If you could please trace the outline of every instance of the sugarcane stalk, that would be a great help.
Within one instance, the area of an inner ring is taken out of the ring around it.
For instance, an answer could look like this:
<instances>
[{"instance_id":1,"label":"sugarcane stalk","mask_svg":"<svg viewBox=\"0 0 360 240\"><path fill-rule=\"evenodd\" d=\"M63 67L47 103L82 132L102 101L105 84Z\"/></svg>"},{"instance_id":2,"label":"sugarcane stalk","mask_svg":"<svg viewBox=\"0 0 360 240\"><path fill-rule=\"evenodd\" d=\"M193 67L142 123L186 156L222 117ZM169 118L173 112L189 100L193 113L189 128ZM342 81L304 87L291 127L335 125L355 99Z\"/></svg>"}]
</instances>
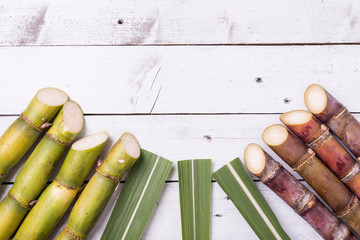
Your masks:
<instances>
[{"instance_id":1,"label":"sugarcane stalk","mask_svg":"<svg viewBox=\"0 0 360 240\"><path fill-rule=\"evenodd\" d=\"M89 182L80 196L71 212L68 223L56 239L73 239L80 240L85 239L90 231L95 225L97 221L124 174L129 170L140 156L140 147L135 137L130 133L124 133L111 149L103 163L98 167L96 172Z\"/></svg>"},{"instance_id":2,"label":"sugarcane stalk","mask_svg":"<svg viewBox=\"0 0 360 240\"><path fill-rule=\"evenodd\" d=\"M46 238L64 214L80 190L84 180L90 171L92 166L98 157L108 137L106 133L102 132L83 138L73 144L65 160L59 173L56 178L46 189L42 194L34 207L26 217L16 234L13 240L19 239L36 240L46 239Z\"/></svg>"},{"instance_id":3,"label":"sugarcane stalk","mask_svg":"<svg viewBox=\"0 0 360 240\"><path fill-rule=\"evenodd\" d=\"M314 115L309 112L301 110L297 110L281 114L280 120L297 136L309 147L314 150L319 157L342 182L349 187L352 192L358 197L360 197L360 165L342 145L338 141L329 131L329 129L318 120Z\"/></svg>"},{"instance_id":4,"label":"sugarcane stalk","mask_svg":"<svg viewBox=\"0 0 360 240\"><path fill-rule=\"evenodd\" d=\"M0 185L10 169L15 165L34 143L44 130L44 128L51 119L55 116L62 106L68 99L67 94L60 90L55 88L43 88L37 92L37 93L23 112L9 127L0 138Z\"/></svg>"},{"instance_id":5,"label":"sugarcane stalk","mask_svg":"<svg viewBox=\"0 0 360 240\"><path fill-rule=\"evenodd\" d=\"M348 110L345 106L344 106L322 87L317 84L313 84L308 87L305 92L304 97L305 103L307 108L317 117L328 127L332 130L335 135L345 144L358 160L360 160L360 124Z\"/></svg>"},{"instance_id":6,"label":"sugarcane stalk","mask_svg":"<svg viewBox=\"0 0 360 240\"><path fill-rule=\"evenodd\" d=\"M360 208L358 199L321 161L310 148L307 148L296 136L292 134L282 125L272 125L264 130L262 137L265 143L271 147L281 158L304 178L304 179L318 194L329 206L338 217L343 219L347 224L356 234L360 235Z\"/></svg>"},{"instance_id":7,"label":"sugarcane stalk","mask_svg":"<svg viewBox=\"0 0 360 240\"><path fill-rule=\"evenodd\" d=\"M26 214L33 206L36 202L36 199L42 191L57 163L60 159L64 152L81 130L83 126L83 116L82 111L79 105L72 101L67 101L57 116L52 126L40 142L24 165L16 178L13 186L9 191L8 196L14 199L19 206L13 209L4 199L0 204L0 239L9 239L19 225Z\"/></svg>"},{"instance_id":8,"label":"sugarcane stalk","mask_svg":"<svg viewBox=\"0 0 360 240\"><path fill-rule=\"evenodd\" d=\"M282 199L298 214L306 221L318 232L320 236L326 240L339 239L348 240L353 239L357 239L345 225L341 223L337 217L325 207L319 199L284 168L261 148L261 147L256 144L249 144L245 150L244 155L246 165L250 171L256 176Z\"/></svg>"}]
</instances>

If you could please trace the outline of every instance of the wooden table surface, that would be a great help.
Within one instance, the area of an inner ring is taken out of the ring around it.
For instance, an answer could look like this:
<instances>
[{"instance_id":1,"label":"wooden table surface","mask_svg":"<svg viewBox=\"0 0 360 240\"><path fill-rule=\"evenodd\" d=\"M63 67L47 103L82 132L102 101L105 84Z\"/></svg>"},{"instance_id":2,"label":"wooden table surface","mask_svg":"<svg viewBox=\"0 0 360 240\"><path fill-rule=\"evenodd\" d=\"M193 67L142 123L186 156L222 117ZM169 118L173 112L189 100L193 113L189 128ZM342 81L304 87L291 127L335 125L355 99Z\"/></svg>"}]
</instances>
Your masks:
<instances>
[{"instance_id":1,"label":"wooden table surface","mask_svg":"<svg viewBox=\"0 0 360 240\"><path fill-rule=\"evenodd\" d=\"M155 240L181 239L179 199L176 161L183 159L212 158L214 171L238 156L242 158L245 147L252 142L258 143L279 160L275 155L261 140L261 132L270 124L279 123L279 115L286 111L305 108L303 101L304 90L312 83L320 83L360 119L359 91L360 87L360 2L353 0L336 1L332 0L301 1L271 0L246 1L242 0L175 0L171 1L161 0L146 1L132 0L65 0L59 1L41 0L37 1L1 0L0 5L0 131L4 131L26 106L38 89L49 86L57 87L67 92L71 98L80 104L85 114L86 125L80 137L105 129L110 137L103 156L125 130L135 134L143 148L154 152L174 162L172 170L145 229L142 239ZM211 238L215 240L234 239L258 239L254 233L217 183L213 181L211 224ZM322 239L315 231L278 197L260 182L256 183L291 239ZM121 184L114 194L89 239L99 239L121 189ZM4 197L28 156L27 154L10 173L0 189L0 198ZM68 213L57 226L49 239L54 239L67 221Z\"/></svg>"}]
</instances>

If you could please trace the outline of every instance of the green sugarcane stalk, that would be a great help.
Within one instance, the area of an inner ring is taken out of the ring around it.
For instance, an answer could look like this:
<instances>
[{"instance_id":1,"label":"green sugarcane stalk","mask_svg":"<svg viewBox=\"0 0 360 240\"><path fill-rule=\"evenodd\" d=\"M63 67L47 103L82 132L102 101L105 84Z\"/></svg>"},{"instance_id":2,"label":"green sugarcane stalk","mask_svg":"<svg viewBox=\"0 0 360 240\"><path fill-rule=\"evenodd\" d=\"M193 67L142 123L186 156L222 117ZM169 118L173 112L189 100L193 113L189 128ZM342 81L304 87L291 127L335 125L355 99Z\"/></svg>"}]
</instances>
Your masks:
<instances>
[{"instance_id":1,"label":"green sugarcane stalk","mask_svg":"<svg viewBox=\"0 0 360 240\"><path fill-rule=\"evenodd\" d=\"M48 122L55 116L62 106L68 99L68 95L59 89L51 88L44 88L39 90L28 106L23 112L9 127L0 138L0 185L10 169L15 165L34 143L41 134ZM61 95L56 104L52 103L45 103L41 97L45 94L50 96L56 94Z\"/></svg>"},{"instance_id":2,"label":"green sugarcane stalk","mask_svg":"<svg viewBox=\"0 0 360 240\"><path fill-rule=\"evenodd\" d=\"M0 204L0 239L9 239L21 222L21 221L36 202L36 199L42 191L57 163L67 148L82 129L83 123L83 117L81 109L79 105L72 101L67 101L57 116L52 126L40 142L31 155L19 173L15 181L6 198ZM70 126L74 124L74 122L79 124L76 128L72 128L72 131L69 130ZM9 197L17 203L9 204ZM69 119L69 114L75 114L75 117ZM13 206L17 204L19 206Z\"/></svg>"},{"instance_id":3,"label":"green sugarcane stalk","mask_svg":"<svg viewBox=\"0 0 360 240\"><path fill-rule=\"evenodd\" d=\"M95 225L110 198L123 176L133 165L140 155L140 147L135 137L129 133L124 133L112 148L103 163L97 169L97 171L86 186L80 197L77 201L70 215L69 220L63 231L59 235L56 239L59 240L72 239L81 240L86 239L87 235ZM127 147L123 145L129 144L129 138L132 143L136 144L136 151L129 153Z\"/></svg>"},{"instance_id":4,"label":"green sugarcane stalk","mask_svg":"<svg viewBox=\"0 0 360 240\"><path fill-rule=\"evenodd\" d=\"M46 239L46 238L64 214L80 190L84 180L90 171L92 166L98 157L108 137L106 133L100 131L100 133L81 139L75 143L73 145L68 154L56 179L47 188L42 194L34 207L27 216L17 232L13 240L18 239L35 240ZM78 142L85 141L92 137L98 137L102 137L96 142L84 149L78 150L76 148Z\"/></svg>"}]
</instances>

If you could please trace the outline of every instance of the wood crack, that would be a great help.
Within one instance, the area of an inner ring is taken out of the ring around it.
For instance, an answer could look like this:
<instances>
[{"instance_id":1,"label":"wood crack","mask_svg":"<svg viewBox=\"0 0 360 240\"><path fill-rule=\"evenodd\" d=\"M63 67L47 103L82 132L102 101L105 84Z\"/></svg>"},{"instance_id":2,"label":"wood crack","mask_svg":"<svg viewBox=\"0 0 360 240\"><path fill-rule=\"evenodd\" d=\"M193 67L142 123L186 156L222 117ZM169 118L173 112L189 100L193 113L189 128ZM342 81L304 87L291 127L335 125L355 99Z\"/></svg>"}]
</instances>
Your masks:
<instances>
[{"instance_id":1,"label":"wood crack","mask_svg":"<svg viewBox=\"0 0 360 240\"><path fill-rule=\"evenodd\" d=\"M150 114L152 114L154 108L158 100L160 93L162 89L162 85L159 90L156 98L154 102L150 111Z\"/></svg>"}]
</instances>

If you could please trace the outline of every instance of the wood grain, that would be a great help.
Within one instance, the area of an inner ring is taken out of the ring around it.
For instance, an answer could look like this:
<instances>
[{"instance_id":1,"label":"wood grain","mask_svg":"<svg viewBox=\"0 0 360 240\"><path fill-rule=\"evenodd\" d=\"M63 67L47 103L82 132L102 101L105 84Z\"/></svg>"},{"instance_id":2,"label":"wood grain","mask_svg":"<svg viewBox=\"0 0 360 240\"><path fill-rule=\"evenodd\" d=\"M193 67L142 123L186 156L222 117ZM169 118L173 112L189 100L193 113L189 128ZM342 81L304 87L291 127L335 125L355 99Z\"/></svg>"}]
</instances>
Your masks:
<instances>
[{"instance_id":1,"label":"wood grain","mask_svg":"<svg viewBox=\"0 0 360 240\"><path fill-rule=\"evenodd\" d=\"M50 86L59 87L67 92L73 100L78 101L85 113L98 114L126 114L139 113L143 114L186 113L278 113L296 109L305 109L303 94L307 86L313 83L319 83L353 112L360 112L360 105L354 100L359 98L360 78L360 48L356 46L322 46L242 47L236 46L216 47L134 47L60 47L0 48L0 78L4 83L0 89L0 114L17 114L22 111L39 88Z\"/></svg>"},{"instance_id":2,"label":"wood grain","mask_svg":"<svg viewBox=\"0 0 360 240\"><path fill-rule=\"evenodd\" d=\"M71 0L56 1L44 0L35 1L3 0L0 4L0 45L104 45L189 44L277 44L300 43L339 43L360 42L359 22L360 6L359 2L355 0L345 0L340 3L336 0L318 1L302 1L270 0L246 1L228 0L224 1L208 0L178 0L174 1L158 0L149 1L145 4L140 0L114 1L110 0L94 1L79 0L75 1Z\"/></svg>"}]
</instances>

